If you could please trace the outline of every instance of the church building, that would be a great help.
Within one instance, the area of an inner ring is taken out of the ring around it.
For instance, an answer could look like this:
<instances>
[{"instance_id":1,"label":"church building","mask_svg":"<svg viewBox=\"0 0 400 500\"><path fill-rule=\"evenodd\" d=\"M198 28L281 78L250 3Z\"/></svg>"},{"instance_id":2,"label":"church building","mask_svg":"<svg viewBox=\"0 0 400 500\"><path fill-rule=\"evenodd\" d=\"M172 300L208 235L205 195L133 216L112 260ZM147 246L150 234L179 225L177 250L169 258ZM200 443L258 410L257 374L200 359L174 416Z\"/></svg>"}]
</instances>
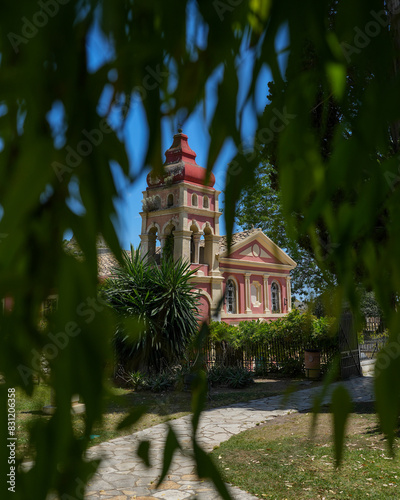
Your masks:
<instances>
[{"instance_id":1,"label":"church building","mask_svg":"<svg viewBox=\"0 0 400 500\"><path fill-rule=\"evenodd\" d=\"M191 268L197 270L192 280L196 288L201 292L200 309L202 319L212 319L234 324L244 320L274 320L287 314L291 309L291 299L290 272L297 264L259 229L240 232L233 235L231 248L228 254L226 237L219 234L219 219L221 215L218 204L219 191L214 188L215 178L212 172L206 182L206 170L196 163L196 153L189 147L188 138L180 129L173 139L173 145L166 151L165 174L157 178L151 172L147 178L148 187L143 193L142 227L140 236L142 252L152 259L158 260L163 253L168 253L176 259L180 257L191 262ZM224 296L223 306L219 307Z\"/></svg>"}]
</instances>

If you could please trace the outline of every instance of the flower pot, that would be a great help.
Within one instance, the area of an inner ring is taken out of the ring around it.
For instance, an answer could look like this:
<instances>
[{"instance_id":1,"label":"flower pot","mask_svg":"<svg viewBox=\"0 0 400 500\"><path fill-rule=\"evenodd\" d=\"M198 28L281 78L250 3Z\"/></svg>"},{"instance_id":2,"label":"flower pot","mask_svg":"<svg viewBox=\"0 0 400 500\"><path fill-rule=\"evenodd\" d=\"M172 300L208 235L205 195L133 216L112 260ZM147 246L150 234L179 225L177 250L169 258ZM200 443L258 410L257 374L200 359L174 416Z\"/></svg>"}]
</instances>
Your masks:
<instances>
[{"instance_id":1,"label":"flower pot","mask_svg":"<svg viewBox=\"0 0 400 500\"><path fill-rule=\"evenodd\" d=\"M305 359L305 369L306 377L310 379L318 379L321 373L320 364L320 350L316 349L308 349L304 351Z\"/></svg>"}]
</instances>

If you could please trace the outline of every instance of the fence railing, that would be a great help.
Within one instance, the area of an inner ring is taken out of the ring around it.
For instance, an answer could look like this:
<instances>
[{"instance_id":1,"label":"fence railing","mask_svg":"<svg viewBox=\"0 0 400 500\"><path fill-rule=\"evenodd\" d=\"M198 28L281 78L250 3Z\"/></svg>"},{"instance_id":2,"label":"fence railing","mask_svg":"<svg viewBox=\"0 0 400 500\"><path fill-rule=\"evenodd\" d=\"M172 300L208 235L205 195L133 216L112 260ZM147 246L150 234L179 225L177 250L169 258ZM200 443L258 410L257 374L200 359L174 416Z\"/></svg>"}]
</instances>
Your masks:
<instances>
[{"instance_id":1,"label":"fence railing","mask_svg":"<svg viewBox=\"0 0 400 500\"><path fill-rule=\"evenodd\" d=\"M385 330L385 324L382 318L376 317L367 317L366 320L363 330L364 339L367 340L373 339L376 335L383 334Z\"/></svg>"},{"instance_id":2,"label":"fence railing","mask_svg":"<svg viewBox=\"0 0 400 500\"><path fill-rule=\"evenodd\" d=\"M379 351L383 348L387 341L386 339L376 339L374 340L366 341L366 342L359 344L359 346L360 356L361 360L366 359L374 359Z\"/></svg>"},{"instance_id":3,"label":"fence railing","mask_svg":"<svg viewBox=\"0 0 400 500\"><path fill-rule=\"evenodd\" d=\"M215 343L210 341L204 351L204 359L209 369L215 366L239 366L258 375L266 374L272 372L283 370L292 363L297 362L301 365L304 361L304 352L308 346L303 342L284 341L280 339L267 342L259 343L252 342L239 348L236 348L224 341ZM320 350L321 354L321 366L327 365L333 358L338 351L338 347L333 343L328 346L322 346Z\"/></svg>"}]
</instances>

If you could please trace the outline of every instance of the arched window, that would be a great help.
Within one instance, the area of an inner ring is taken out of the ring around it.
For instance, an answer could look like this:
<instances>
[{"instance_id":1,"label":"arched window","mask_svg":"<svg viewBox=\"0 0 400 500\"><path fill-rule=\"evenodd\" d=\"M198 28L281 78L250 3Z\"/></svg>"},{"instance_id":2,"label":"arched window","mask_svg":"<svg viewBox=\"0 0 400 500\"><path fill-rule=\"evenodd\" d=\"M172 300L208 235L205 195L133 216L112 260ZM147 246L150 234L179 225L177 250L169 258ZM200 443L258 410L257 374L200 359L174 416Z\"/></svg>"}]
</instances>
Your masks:
<instances>
[{"instance_id":1,"label":"arched window","mask_svg":"<svg viewBox=\"0 0 400 500\"><path fill-rule=\"evenodd\" d=\"M259 307L261 304L261 287L260 283L254 281L251 285L251 290L250 288L251 296L251 302L254 307Z\"/></svg>"},{"instance_id":2,"label":"arched window","mask_svg":"<svg viewBox=\"0 0 400 500\"><path fill-rule=\"evenodd\" d=\"M155 259L156 255L156 248L157 228L153 227L149 230L148 235L148 257L154 259Z\"/></svg>"},{"instance_id":3,"label":"arched window","mask_svg":"<svg viewBox=\"0 0 400 500\"><path fill-rule=\"evenodd\" d=\"M167 206L168 208L173 206L174 202L174 198L173 194L169 194L167 200Z\"/></svg>"},{"instance_id":4,"label":"arched window","mask_svg":"<svg viewBox=\"0 0 400 500\"><path fill-rule=\"evenodd\" d=\"M171 224L169 224L165 230L165 240L164 245L162 250L162 254L163 258L169 259L174 257L174 234L175 228L176 227Z\"/></svg>"},{"instance_id":5,"label":"arched window","mask_svg":"<svg viewBox=\"0 0 400 500\"><path fill-rule=\"evenodd\" d=\"M209 208L209 200L207 196L204 196L203 199L203 208Z\"/></svg>"},{"instance_id":6,"label":"arched window","mask_svg":"<svg viewBox=\"0 0 400 500\"><path fill-rule=\"evenodd\" d=\"M227 281L226 288L226 303L227 313L232 314L236 314L236 287L234 282L231 278Z\"/></svg>"},{"instance_id":7,"label":"arched window","mask_svg":"<svg viewBox=\"0 0 400 500\"><path fill-rule=\"evenodd\" d=\"M196 194L192 194L192 206L196 206L197 208L198 204L198 199Z\"/></svg>"},{"instance_id":8,"label":"arched window","mask_svg":"<svg viewBox=\"0 0 400 500\"><path fill-rule=\"evenodd\" d=\"M277 282L273 282L271 286L271 302L272 312L275 313L279 313L280 311L280 288Z\"/></svg>"}]
</instances>

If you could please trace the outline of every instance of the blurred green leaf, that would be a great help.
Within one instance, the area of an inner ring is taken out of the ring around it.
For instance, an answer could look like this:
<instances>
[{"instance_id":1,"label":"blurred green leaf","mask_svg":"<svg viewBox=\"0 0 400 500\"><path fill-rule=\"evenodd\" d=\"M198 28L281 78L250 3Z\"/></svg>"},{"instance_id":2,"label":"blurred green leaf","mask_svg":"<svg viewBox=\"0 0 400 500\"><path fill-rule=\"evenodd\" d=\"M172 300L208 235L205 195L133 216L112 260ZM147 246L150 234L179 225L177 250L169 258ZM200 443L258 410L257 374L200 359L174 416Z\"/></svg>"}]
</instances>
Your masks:
<instances>
[{"instance_id":1,"label":"blurred green leaf","mask_svg":"<svg viewBox=\"0 0 400 500\"><path fill-rule=\"evenodd\" d=\"M144 406L140 406L133 409L128 416L124 418L122 422L119 423L117 429L123 429L129 427L133 425L140 420L141 417L146 413L147 409L148 408Z\"/></svg>"},{"instance_id":2,"label":"blurred green leaf","mask_svg":"<svg viewBox=\"0 0 400 500\"><path fill-rule=\"evenodd\" d=\"M332 394L332 403L331 403L333 414L334 438L335 459L337 468L341 464L343 453L346 424L350 413L352 409L352 402L347 389L343 385L339 385L334 390Z\"/></svg>"},{"instance_id":3,"label":"blurred green leaf","mask_svg":"<svg viewBox=\"0 0 400 500\"><path fill-rule=\"evenodd\" d=\"M150 458L150 454L149 456L150 450L150 441L141 441L138 447L137 453L138 455L142 460L146 466L147 467L151 467Z\"/></svg>"},{"instance_id":4,"label":"blurred green leaf","mask_svg":"<svg viewBox=\"0 0 400 500\"><path fill-rule=\"evenodd\" d=\"M171 426L168 426L168 431L164 449L163 466L161 474L156 487L158 488L161 484L165 478L168 473L169 469L171 465L174 454L178 449L182 449L178 441L175 433Z\"/></svg>"}]
</instances>

